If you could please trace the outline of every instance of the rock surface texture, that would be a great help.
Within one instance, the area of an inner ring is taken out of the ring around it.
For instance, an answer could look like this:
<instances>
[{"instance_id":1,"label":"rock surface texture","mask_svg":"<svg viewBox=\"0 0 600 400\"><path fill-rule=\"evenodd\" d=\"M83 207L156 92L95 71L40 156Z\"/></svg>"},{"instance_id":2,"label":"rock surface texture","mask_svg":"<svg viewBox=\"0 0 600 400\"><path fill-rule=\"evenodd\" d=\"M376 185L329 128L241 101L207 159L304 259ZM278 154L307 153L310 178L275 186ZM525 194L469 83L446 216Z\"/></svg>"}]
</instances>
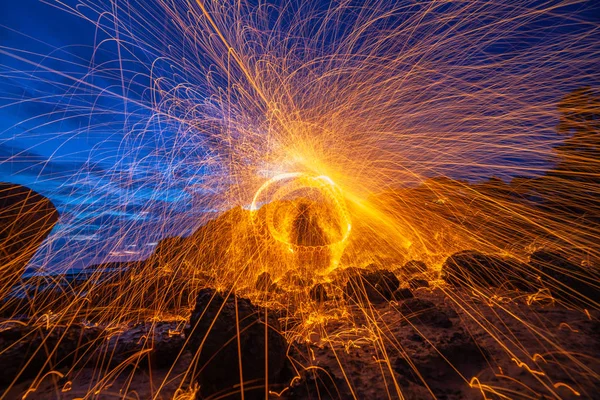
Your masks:
<instances>
[{"instance_id":1,"label":"rock surface texture","mask_svg":"<svg viewBox=\"0 0 600 400\"><path fill-rule=\"evenodd\" d=\"M185 331L190 351L198 357L195 371L200 389L200 395L204 397L214 396L219 398L232 399L242 398L240 391L244 390L244 399L264 399L267 388L276 387L285 380L287 355L287 341L278 331L279 327L276 319L268 317L263 309L255 306L247 299L224 295L212 289L204 289L199 292L196 305L190 319L190 327ZM268 370L264 367L268 361Z\"/></svg>"},{"instance_id":2,"label":"rock surface texture","mask_svg":"<svg viewBox=\"0 0 600 400\"><path fill-rule=\"evenodd\" d=\"M58 213L50 200L28 188L19 185L7 183L0 183L0 299L4 298L23 273L26 266L44 240L48 235L58 220Z\"/></svg>"},{"instance_id":3,"label":"rock surface texture","mask_svg":"<svg viewBox=\"0 0 600 400\"><path fill-rule=\"evenodd\" d=\"M467 250L454 254L446 259L442 267L442 278L447 282L457 287L499 288L529 290L533 280L533 274L530 274L527 265L516 260L483 253L471 250Z\"/></svg>"}]
</instances>

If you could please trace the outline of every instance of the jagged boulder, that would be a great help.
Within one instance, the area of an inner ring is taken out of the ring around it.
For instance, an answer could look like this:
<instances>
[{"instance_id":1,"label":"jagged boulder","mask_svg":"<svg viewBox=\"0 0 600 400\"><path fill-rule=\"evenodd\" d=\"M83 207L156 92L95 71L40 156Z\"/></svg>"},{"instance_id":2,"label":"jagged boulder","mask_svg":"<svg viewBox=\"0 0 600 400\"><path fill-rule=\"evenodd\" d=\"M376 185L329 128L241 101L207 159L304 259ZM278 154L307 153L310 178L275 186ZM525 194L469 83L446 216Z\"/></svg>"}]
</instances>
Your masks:
<instances>
[{"instance_id":1,"label":"jagged boulder","mask_svg":"<svg viewBox=\"0 0 600 400\"><path fill-rule=\"evenodd\" d=\"M403 315L405 317L416 323L438 328L449 328L453 325L447 313L440 309L433 303L429 301L417 298L409 298L400 305L399 310Z\"/></svg>"},{"instance_id":2,"label":"jagged boulder","mask_svg":"<svg viewBox=\"0 0 600 400\"><path fill-rule=\"evenodd\" d=\"M277 320L268 314L268 310L262 309L252 304L248 299L225 295L212 289L202 289L199 293L195 307L190 319L190 327L185 331L189 348L196 357L197 363L194 369L202 398L212 396L224 399L236 399L241 398L242 381L245 399L263 399L265 395L265 385L272 389L284 384L287 379L287 342L279 332L279 325ZM264 369L266 359L268 363L268 370ZM242 371L240 376L240 364Z\"/></svg>"},{"instance_id":3,"label":"jagged boulder","mask_svg":"<svg viewBox=\"0 0 600 400\"><path fill-rule=\"evenodd\" d=\"M58 213L50 200L34 191L23 186L7 183L0 183L0 299L4 298L24 272L26 266L44 240L48 235L58 220Z\"/></svg>"},{"instance_id":4,"label":"jagged boulder","mask_svg":"<svg viewBox=\"0 0 600 400\"><path fill-rule=\"evenodd\" d=\"M301 274L297 271L293 270L288 270L283 276L280 282L287 286L305 288L311 286L313 279L305 274Z\"/></svg>"},{"instance_id":5,"label":"jagged boulder","mask_svg":"<svg viewBox=\"0 0 600 400\"><path fill-rule=\"evenodd\" d=\"M398 357L393 368L400 376L399 382L405 386L410 382L420 385L427 385L432 394L437 398L468 398L477 396L477 389L470 387L463 377L469 378L476 375L487 367L486 359L488 352L482 348L467 334L461 331L457 331L452 335L435 343L435 346L427 342L423 342L419 352L415 353L412 357Z\"/></svg>"},{"instance_id":6,"label":"jagged boulder","mask_svg":"<svg viewBox=\"0 0 600 400\"><path fill-rule=\"evenodd\" d=\"M409 299L414 297L414 295L410 288L400 288L395 291L393 295L393 298L398 301Z\"/></svg>"},{"instance_id":7,"label":"jagged boulder","mask_svg":"<svg viewBox=\"0 0 600 400\"><path fill-rule=\"evenodd\" d=\"M549 288L552 294L564 300L571 301L581 305L598 307L600 302L600 287L597 282L599 278L598 273L594 274L593 269L584 267L573 262L564 254L556 251L543 250L539 250L531 254L529 263L530 269L541 275L541 279L544 285Z\"/></svg>"},{"instance_id":8,"label":"jagged boulder","mask_svg":"<svg viewBox=\"0 0 600 400\"><path fill-rule=\"evenodd\" d=\"M159 268L167 266L172 269L176 268L182 264L185 257L186 257L189 247L186 247L186 239L178 236L165 238L159 241L152 255L148 259L148 264L155 268Z\"/></svg>"},{"instance_id":9,"label":"jagged boulder","mask_svg":"<svg viewBox=\"0 0 600 400\"><path fill-rule=\"evenodd\" d=\"M411 275L425 272L428 269L426 264L422 261L416 260L409 260L401 269L401 270L404 274Z\"/></svg>"},{"instance_id":10,"label":"jagged boulder","mask_svg":"<svg viewBox=\"0 0 600 400\"><path fill-rule=\"evenodd\" d=\"M420 279L415 278L408 280L409 287L414 290L414 289L423 288L429 287L430 285L428 281L424 279Z\"/></svg>"},{"instance_id":11,"label":"jagged boulder","mask_svg":"<svg viewBox=\"0 0 600 400\"><path fill-rule=\"evenodd\" d=\"M47 329L43 327L16 325L0 330L0 381L0 387L6 386L11 383L42 375L46 372L55 369L70 367L83 356L89 353L90 349L100 341L102 332L101 328L85 326L80 324L72 324L66 327L58 326Z\"/></svg>"},{"instance_id":12,"label":"jagged boulder","mask_svg":"<svg viewBox=\"0 0 600 400\"><path fill-rule=\"evenodd\" d=\"M100 341L98 346L91 351L89 362L106 365L114 368L128 364L138 367L167 368L171 368L181 354L185 339L181 333L177 334L177 323L167 322L154 322L150 323L141 323L130 325L122 331L116 334L110 334Z\"/></svg>"},{"instance_id":13,"label":"jagged boulder","mask_svg":"<svg viewBox=\"0 0 600 400\"><path fill-rule=\"evenodd\" d=\"M266 271L259 274L255 283L255 287L257 290L264 291L270 291L274 289L275 288L273 280L268 272L267 273Z\"/></svg>"},{"instance_id":14,"label":"jagged boulder","mask_svg":"<svg viewBox=\"0 0 600 400\"><path fill-rule=\"evenodd\" d=\"M483 253L471 250L467 250L454 254L446 259L442 267L442 279L452 285L460 287L463 286L469 287L471 286L489 288L498 288L530 290L533 279L533 275L528 273L529 269L527 265L516 260Z\"/></svg>"},{"instance_id":15,"label":"jagged boulder","mask_svg":"<svg viewBox=\"0 0 600 400\"><path fill-rule=\"evenodd\" d=\"M393 299L393 295L400 285L398 278L390 271L385 270L371 271L359 271L355 274L349 276L344 292L347 299L360 304L362 303L369 302L376 304L388 302Z\"/></svg>"}]
</instances>

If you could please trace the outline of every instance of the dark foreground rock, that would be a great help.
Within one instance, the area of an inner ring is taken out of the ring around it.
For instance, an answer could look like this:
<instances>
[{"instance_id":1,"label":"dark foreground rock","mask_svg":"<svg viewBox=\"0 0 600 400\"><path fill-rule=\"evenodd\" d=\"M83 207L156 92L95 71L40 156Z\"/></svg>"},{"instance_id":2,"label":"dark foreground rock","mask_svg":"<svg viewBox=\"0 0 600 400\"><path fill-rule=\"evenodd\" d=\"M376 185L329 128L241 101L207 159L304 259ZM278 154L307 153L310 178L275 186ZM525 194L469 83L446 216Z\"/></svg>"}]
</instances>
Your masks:
<instances>
[{"instance_id":1,"label":"dark foreground rock","mask_svg":"<svg viewBox=\"0 0 600 400\"><path fill-rule=\"evenodd\" d=\"M367 302L378 304L387 302L393 299L393 295L400 285L398 278L390 271L384 270L372 271L374 272L365 271L361 271L349 277L345 287L345 295L348 300L361 304Z\"/></svg>"},{"instance_id":2,"label":"dark foreground rock","mask_svg":"<svg viewBox=\"0 0 600 400\"><path fill-rule=\"evenodd\" d=\"M225 295L217 292L213 289L204 289L199 292L195 308L190 318L190 328L185 330L188 341L188 348L198 358L195 370L201 398L212 396L224 399L236 399L241 398L242 385L245 399L264 399L266 384L271 389L281 388L288 378L287 373L287 341L278 331L279 327L277 320L271 317L265 317L265 311L253 305L248 299ZM268 370L265 369L265 361L268 361ZM240 374L240 360L241 358L242 378Z\"/></svg>"},{"instance_id":3,"label":"dark foreground rock","mask_svg":"<svg viewBox=\"0 0 600 400\"><path fill-rule=\"evenodd\" d=\"M422 273L427 271L427 265L422 261L416 260L413 260L409 261L405 264L404 265L401 270L404 274L411 275Z\"/></svg>"},{"instance_id":4,"label":"dark foreground rock","mask_svg":"<svg viewBox=\"0 0 600 400\"><path fill-rule=\"evenodd\" d=\"M527 265L516 260L482 253L477 251L467 250L455 254L449 257L442 266L442 279L451 284L458 287L468 287L473 286L483 288L498 288L509 289L532 290L531 284L534 280L533 274L528 274L529 269Z\"/></svg>"},{"instance_id":5,"label":"dark foreground rock","mask_svg":"<svg viewBox=\"0 0 600 400\"><path fill-rule=\"evenodd\" d=\"M300 274L293 270L290 270L285 273L280 282L287 286L298 287L304 288L308 287L312 284L312 280L310 277L304 276Z\"/></svg>"},{"instance_id":6,"label":"dark foreground rock","mask_svg":"<svg viewBox=\"0 0 600 400\"><path fill-rule=\"evenodd\" d=\"M347 307L348 318L336 318L335 301L317 311L329 318L325 331L336 340L323 340L324 336L315 329L304 340L291 342L288 353L295 379L283 386L269 385L274 394L269 398L288 399L418 399L439 398L451 400L490 398L518 397L523 393L529 393L531 398L558 398L571 399L596 398L600 379L593 371L600 371L599 342L599 311L590 308L587 312L553 303L510 301L498 305L475 300L470 289L452 290L452 298L443 290L419 290L418 301L403 300L396 303L375 305L365 308ZM113 325L97 340L99 346L87 352L100 356L88 361L80 352L76 357L82 361L71 367L55 369L65 377L51 374L40 380L33 375L8 389L0 387L0 398L6 399L67 400L86 397L105 398L123 397L144 399L159 398L194 398L197 386L189 375L197 376L201 368L190 351L166 348L163 353L182 354L173 364L165 358L166 368L143 365L143 359L152 356L148 351L166 339L165 330L174 336L169 340L182 341L178 334L182 326L181 322L149 322L121 327ZM424 323L421 318L436 309L449 315L453 327L441 329ZM293 324L288 323L297 315L288 309L278 315L288 333L308 331L300 318ZM0 330L18 328L10 334L20 338L29 337L30 329L20 328L18 322L1 322ZM4 363L0 371L13 371L21 366ZM49 342L49 348L41 350L45 356L56 348L55 342ZM411 306L406 315L396 311L405 303ZM116 341L137 344L130 347L112 346ZM562 351L548 355L548 344ZM372 340L365 333L377 332L379 340ZM516 299L526 297L519 293L508 293ZM18 354L7 362L22 360ZM34 350L42 346L35 342L30 345ZM207 344L216 345L209 334ZM232 367L225 375L237 372ZM548 385L563 381L564 385ZM264 365L258 360L254 366ZM86 349L83 340L80 349ZM114 365L120 359L124 364Z\"/></svg>"},{"instance_id":7,"label":"dark foreground rock","mask_svg":"<svg viewBox=\"0 0 600 400\"><path fill-rule=\"evenodd\" d=\"M88 327L77 323L67 327L58 326L48 328L17 325L0 331L0 382L0 387L4 387L14 382L40 375L48 371L66 367L70 367L98 343L102 331L100 328Z\"/></svg>"},{"instance_id":8,"label":"dark foreground rock","mask_svg":"<svg viewBox=\"0 0 600 400\"><path fill-rule=\"evenodd\" d=\"M58 220L58 213L50 200L28 188L18 185L6 183L0 183L0 299L4 298L23 273L27 264L33 256L43 241L48 235Z\"/></svg>"},{"instance_id":9,"label":"dark foreground rock","mask_svg":"<svg viewBox=\"0 0 600 400\"><path fill-rule=\"evenodd\" d=\"M285 399L292 400L340 400L353 398L347 384L344 380L338 377L327 367L322 367L302 371L300 375L300 379L296 379L284 396Z\"/></svg>"},{"instance_id":10,"label":"dark foreground rock","mask_svg":"<svg viewBox=\"0 0 600 400\"><path fill-rule=\"evenodd\" d=\"M394 370L401 376L400 383L405 385L411 382L419 385L428 386L436 397L443 398L469 391L473 391L465 380L476 375L487 366L486 351L479 347L468 334L457 330L452 336L440 341L433 346L425 341L420 344L424 348L409 358L405 357L398 357L394 365Z\"/></svg>"},{"instance_id":11,"label":"dark foreground rock","mask_svg":"<svg viewBox=\"0 0 600 400\"><path fill-rule=\"evenodd\" d=\"M185 339L182 333L178 329L178 323L159 322L157 323L140 323L130 326L119 334L109 334L90 354L89 363L93 365L104 365L111 368L128 365L138 368L146 369L150 366L157 369L170 369L182 355Z\"/></svg>"},{"instance_id":12,"label":"dark foreground rock","mask_svg":"<svg viewBox=\"0 0 600 400\"><path fill-rule=\"evenodd\" d=\"M116 334L113 330L106 330L102 327L79 324L72 324L68 326L47 326L29 321L30 325L23 325L18 322L5 322L0 332L0 388L5 387L13 382L17 382L41 375L49 371L69 368L74 370L92 365L102 365L107 368L133 367L137 368L170 369L181 356L185 338L177 329L179 323L173 322L143 323L130 326Z\"/></svg>"},{"instance_id":13,"label":"dark foreground rock","mask_svg":"<svg viewBox=\"0 0 600 400\"><path fill-rule=\"evenodd\" d=\"M559 252L546 250L539 250L531 254L529 264L530 268L534 271L540 274L543 285L547 287L555 297L584 306L591 306L597 308L600 306L600 288L598 284L598 280L600 276L591 269L577 264L568 259L566 255Z\"/></svg>"},{"instance_id":14,"label":"dark foreground rock","mask_svg":"<svg viewBox=\"0 0 600 400\"><path fill-rule=\"evenodd\" d=\"M427 280L423 279L421 279L413 278L408 281L408 283L411 289L426 288L430 286L429 282Z\"/></svg>"},{"instance_id":15,"label":"dark foreground rock","mask_svg":"<svg viewBox=\"0 0 600 400\"><path fill-rule=\"evenodd\" d=\"M414 297L414 295L410 288L401 288L396 290L393 294L393 298L397 301L409 299Z\"/></svg>"},{"instance_id":16,"label":"dark foreground rock","mask_svg":"<svg viewBox=\"0 0 600 400\"><path fill-rule=\"evenodd\" d=\"M424 324L428 326L439 328L449 328L453 325L447 313L440 309L433 303L429 301L417 298L409 298L400 305L399 310L406 318L417 324Z\"/></svg>"},{"instance_id":17,"label":"dark foreground rock","mask_svg":"<svg viewBox=\"0 0 600 400\"><path fill-rule=\"evenodd\" d=\"M261 272L263 273L259 274L255 283L255 287L257 290L264 291L271 291L275 289L275 285L271 276L268 272Z\"/></svg>"}]
</instances>

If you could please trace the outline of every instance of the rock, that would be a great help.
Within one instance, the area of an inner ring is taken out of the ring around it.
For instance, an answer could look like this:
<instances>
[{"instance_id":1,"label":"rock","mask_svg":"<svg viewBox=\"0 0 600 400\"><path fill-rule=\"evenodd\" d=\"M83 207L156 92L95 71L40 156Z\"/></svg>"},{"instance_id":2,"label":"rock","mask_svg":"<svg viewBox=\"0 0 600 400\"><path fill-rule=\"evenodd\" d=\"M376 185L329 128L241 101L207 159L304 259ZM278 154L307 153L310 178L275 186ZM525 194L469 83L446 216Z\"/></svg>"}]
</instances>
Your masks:
<instances>
[{"instance_id":1,"label":"rock","mask_svg":"<svg viewBox=\"0 0 600 400\"><path fill-rule=\"evenodd\" d=\"M265 271L260 274L257 278L255 285L255 289L262 291L268 291L272 288L274 284L270 274L269 273Z\"/></svg>"},{"instance_id":2,"label":"rock","mask_svg":"<svg viewBox=\"0 0 600 400\"><path fill-rule=\"evenodd\" d=\"M404 300L409 299L414 297L414 295L410 289L408 288L401 288L399 289L398 289L394 292L393 297L396 300Z\"/></svg>"},{"instance_id":3,"label":"rock","mask_svg":"<svg viewBox=\"0 0 600 400\"><path fill-rule=\"evenodd\" d=\"M394 370L403 377L400 382L406 384L410 382L422 385L426 383L436 397L445 398L451 391L459 395L455 398L466 398L466 391L474 395L479 394L466 383L461 375L468 379L473 376L477 376L480 371L486 367L486 351L478 347L470 336L461 332L455 332L452 336L439 342L434 343L435 347L426 342L422 343L423 348L409 359L399 356L394 365Z\"/></svg>"},{"instance_id":4,"label":"rock","mask_svg":"<svg viewBox=\"0 0 600 400\"><path fill-rule=\"evenodd\" d=\"M453 325L451 320L449 318L448 314L441 310L433 303L429 301L416 298L406 299L400 306L399 310L404 316L414 322L437 328L449 328Z\"/></svg>"},{"instance_id":5,"label":"rock","mask_svg":"<svg viewBox=\"0 0 600 400\"><path fill-rule=\"evenodd\" d=\"M178 358L185 342L185 338L181 335L163 335L153 343L153 347L150 356L150 361L153 367L160 369L169 369L174 365Z\"/></svg>"},{"instance_id":6,"label":"rock","mask_svg":"<svg viewBox=\"0 0 600 400\"><path fill-rule=\"evenodd\" d=\"M366 301L376 304L388 302L393 299L393 294L398 288L400 283L398 279L391 271L384 270L369 272L361 272L356 275L349 278L345 288L345 294L347 298L359 303L363 303Z\"/></svg>"},{"instance_id":7,"label":"rock","mask_svg":"<svg viewBox=\"0 0 600 400\"><path fill-rule=\"evenodd\" d=\"M350 267L348 268L338 268L331 272L329 276L331 278L333 286L342 289L342 292L345 292L346 286L349 281L359 279L360 275L369 273L369 271L365 269L356 267Z\"/></svg>"},{"instance_id":8,"label":"rock","mask_svg":"<svg viewBox=\"0 0 600 400\"><path fill-rule=\"evenodd\" d=\"M113 368L128 364L146 368L150 365L155 369L171 368L181 353L185 340L182 334L176 334L177 323L161 322L152 323L141 323L130 326L118 334L109 335L102 345L95 349L91 359L92 363L104 364ZM106 355L110 354L109 360Z\"/></svg>"},{"instance_id":9,"label":"rock","mask_svg":"<svg viewBox=\"0 0 600 400\"><path fill-rule=\"evenodd\" d=\"M531 290L530 284L533 280L533 276L527 277L528 266L516 260L492 255L484 254L476 251L468 250L460 252L448 257L442 267L442 279L452 285L460 287L467 286L486 287L527 290Z\"/></svg>"},{"instance_id":10,"label":"rock","mask_svg":"<svg viewBox=\"0 0 600 400\"><path fill-rule=\"evenodd\" d=\"M338 400L347 399L352 397L351 393L345 380L338 377L327 367L321 367L307 370L303 370L300 374L300 379L296 380L285 394L283 399L294 400Z\"/></svg>"},{"instance_id":11,"label":"rock","mask_svg":"<svg viewBox=\"0 0 600 400\"><path fill-rule=\"evenodd\" d=\"M190 247L186 247L186 238L176 236L165 238L159 241L152 255L148 258L147 263L151 265L154 268L160 268L170 264L170 269L174 266L179 266L187 255Z\"/></svg>"},{"instance_id":12,"label":"rock","mask_svg":"<svg viewBox=\"0 0 600 400\"><path fill-rule=\"evenodd\" d=\"M408 282L408 283L412 290L419 288L428 287L430 286L428 281L424 279L418 279L414 278L416 279L410 279Z\"/></svg>"},{"instance_id":13,"label":"rock","mask_svg":"<svg viewBox=\"0 0 600 400\"><path fill-rule=\"evenodd\" d=\"M417 333L412 333L409 337L408 335L408 339L412 341L421 343L425 340L423 336Z\"/></svg>"},{"instance_id":14,"label":"rock","mask_svg":"<svg viewBox=\"0 0 600 400\"><path fill-rule=\"evenodd\" d=\"M411 300L402 304L400 308L401 312L406 314L411 313L415 313L420 312L426 310L433 309L437 307L434 303L430 301L417 298L412 298Z\"/></svg>"},{"instance_id":15,"label":"rock","mask_svg":"<svg viewBox=\"0 0 600 400\"><path fill-rule=\"evenodd\" d=\"M24 272L26 266L44 240L48 235L58 220L58 213L50 200L28 188L18 185L6 183L0 183L0 299L5 297Z\"/></svg>"},{"instance_id":16,"label":"rock","mask_svg":"<svg viewBox=\"0 0 600 400\"><path fill-rule=\"evenodd\" d=\"M57 326L47 329L40 327L16 325L7 329L0 330L0 360L0 387L4 387L14 381L16 382L37 376L41 376L48 371L72 366L74 362L79 362L81 357L87 354L91 346L97 343L102 332L101 328L89 327L78 324L73 324L67 327Z\"/></svg>"},{"instance_id":17,"label":"rock","mask_svg":"<svg viewBox=\"0 0 600 400\"><path fill-rule=\"evenodd\" d=\"M196 376L201 396L207 397L219 394L219 398L236 399L241 398L240 387L240 356L245 399L264 399L267 376L269 388L278 388L285 380L287 357L287 343L284 337L280 334L278 321L271 316L266 320L265 315L268 310L261 309L253 305L248 299L231 296L227 297L213 289L202 289L199 293L195 307L190 319L190 326L185 332L188 342L188 347L197 357ZM268 359L268 372L265 369L266 352Z\"/></svg>"},{"instance_id":18,"label":"rock","mask_svg":"<svg viewBox=\"0 0 600 400\"><path fill-rule=\"evenodd\" d=\"M542 281L550 290L553 296L585 306L593 306L592 302L596 302L596 308L600 300L600 291L597 286L599 276L595 276L591 269L583 267L569 260L565 254L557 252L545 250L540 250L531 254L529 264L530 268L540 274Z\"/></svg>"},{"instance_id":19,"label":"rock","mask_svg":"<svg viewBox=\"0 0 600 400\"><path fill-rule=\"evenodd\" d=\"M354 267L347 268L340 268L336 269L332 272L331 276L333 280L339 283L345 282L358 276L364 274L368 274L370 271L364 268Z\"/></svg>"},{"instance_id":20,"label":"rock","mask_svg":"<svg viewBox=\"0 0 600 400\"><path fill-rule=\"evenodd\" d=\"M78 296L68 287L62 286L55 282L49 282L51 283L41 284L38 288L34 288L30 283L24 285L0 302L0 318L6 318L10 319L14 318L27 320L31 317L38 317L55 310L63 310L71 306L74 301L81 302L82 296Z\"/></svg>"},{"instance_id":21,"label":"rock","mask_svg":"<svg viewBox=\"0 0 600 400\"><path fill-rule=\"evenodd\" d=\"M303 288L308 287L312 284L312 279L309 277L300 275L299 271L289 270L284 275L281 280L285 285L299 287Z\"/></svg>"},{"instance_id":22,"label":"rock","mask_svg":"<svg viewBox=\"0 0 600 400\"><path fill-rule=\"evenodd\" d=\"M19 381L43 374L47 371L86 365L102 365L113 368L125 365L148 368L149 362L153 368L171 368L181 353L185 339L182 335L172 334L178 323L154 323L131 326L119 334L110 333L107 337L103 328L86 326L81 324L72 324L67 327L57 325L50 328L18 325L0 331L0 370L0 388L14 381Z\"/></svg>"},{"instance_id":23,"label":"rock","mask_svg":"<svg viewBox=\"0 0 600 400\"><path fill-rule=\"evenodd\" d=\"M416 260L412 260L410 261L409 261L405 264L404 265L401 270L404 274L408 275L412 275L425 272L428 269L426 264L422 261Z\"/></svg>"},{"instance_id":24,"label":"rock","mask_svg":"<svg viewBox=\"0 0 600 400\"><path fill-rule=\"evenodd\" d=\"M328 300L327 292L325 287L324 286L324 285L319 283L319 284L314 285L310 290L310 298L318 303L322 303Z\"/></svg>"}]
</instances>

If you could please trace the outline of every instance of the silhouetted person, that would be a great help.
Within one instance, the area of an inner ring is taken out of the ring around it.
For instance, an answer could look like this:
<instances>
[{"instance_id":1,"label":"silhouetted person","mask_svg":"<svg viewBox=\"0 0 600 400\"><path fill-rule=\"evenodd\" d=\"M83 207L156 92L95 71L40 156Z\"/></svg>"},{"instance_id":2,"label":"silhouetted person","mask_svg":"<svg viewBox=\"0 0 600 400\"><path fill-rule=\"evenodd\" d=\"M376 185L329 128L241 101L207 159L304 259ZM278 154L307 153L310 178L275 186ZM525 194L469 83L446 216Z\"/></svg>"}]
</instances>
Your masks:
<instances>
[{"instance_id":1,"label":"silhouetted person","mask_svg":"<svg viewBox=\"0 0 600 400\"><path fill-rule=\"evenodd\" d=\"M297 213L292 225L292 230L290 240L292 244L297 246L295 250L297 264L303 271L306 276L310 276L315 272L321 271L330 266L331 254L327 245L330 244L323 230L319 224L318 219L325 217L319 214L315 206L305 202L300 202Z\"/></svg>"},{"instance_id":2,"label":"silhouetted person","mask_svg":"<svg viewBox=\"0 0 600 400\"><path fill-rule=\"evenodd\" d=\"M317 220L318 217L313 209L309 204L303 202L299 204L297 215L293 222L292 239L292 243L293 243L299 246L322 246L327 244L326 237Z\"/></svg>"}]
</instances>

